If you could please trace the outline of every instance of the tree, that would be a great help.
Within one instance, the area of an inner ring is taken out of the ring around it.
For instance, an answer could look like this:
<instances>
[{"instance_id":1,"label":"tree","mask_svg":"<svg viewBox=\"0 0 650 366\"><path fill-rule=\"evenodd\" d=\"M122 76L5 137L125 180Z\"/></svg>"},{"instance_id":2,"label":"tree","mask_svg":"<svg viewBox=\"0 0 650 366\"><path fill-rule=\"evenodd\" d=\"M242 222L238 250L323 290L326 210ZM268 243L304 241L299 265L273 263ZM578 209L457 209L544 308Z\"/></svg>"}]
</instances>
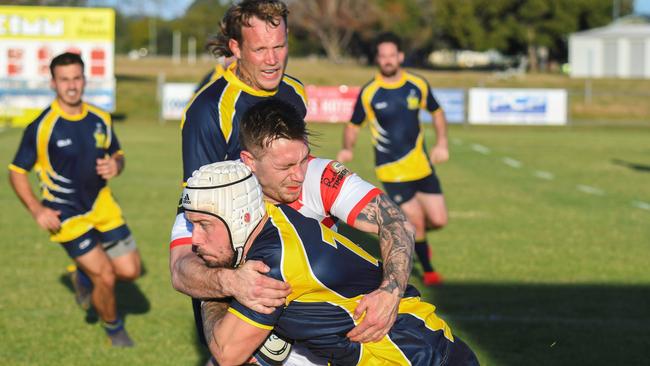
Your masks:
<instances>
[{"instance_id":1,"label":"tree","mask_svg":"<svg viewBox=\"0 0 650 366\"><path fill-rule=\"evenodd\" d=\"M378 18L378 10L373 1L369 0L294 0L288 2L291 13L290 17L291 21L290 27L297 26L318 40L327 56L330 60L337 61L342 57L343 50L347 48L355 32L360 32L376 23Z\"/></svg>"}]
</instances>

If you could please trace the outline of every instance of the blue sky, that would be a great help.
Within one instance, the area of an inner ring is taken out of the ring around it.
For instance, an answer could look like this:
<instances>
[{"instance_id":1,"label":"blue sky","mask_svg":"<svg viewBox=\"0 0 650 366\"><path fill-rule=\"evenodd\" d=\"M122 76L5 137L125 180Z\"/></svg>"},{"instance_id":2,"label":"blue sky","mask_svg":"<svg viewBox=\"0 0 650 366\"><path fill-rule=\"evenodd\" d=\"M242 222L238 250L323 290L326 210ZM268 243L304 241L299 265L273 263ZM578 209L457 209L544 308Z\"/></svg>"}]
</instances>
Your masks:
<instances>
[{"instance_id":1,"label":"blue sky","mask_svg":"<svg viewBox=\"0 0 650 366\"><path fill-rule=\"evenodd\" d=\"M635 9L637 14L639 14L650 15L650 0L635 0Z\"/></svg>"}]
</instances>

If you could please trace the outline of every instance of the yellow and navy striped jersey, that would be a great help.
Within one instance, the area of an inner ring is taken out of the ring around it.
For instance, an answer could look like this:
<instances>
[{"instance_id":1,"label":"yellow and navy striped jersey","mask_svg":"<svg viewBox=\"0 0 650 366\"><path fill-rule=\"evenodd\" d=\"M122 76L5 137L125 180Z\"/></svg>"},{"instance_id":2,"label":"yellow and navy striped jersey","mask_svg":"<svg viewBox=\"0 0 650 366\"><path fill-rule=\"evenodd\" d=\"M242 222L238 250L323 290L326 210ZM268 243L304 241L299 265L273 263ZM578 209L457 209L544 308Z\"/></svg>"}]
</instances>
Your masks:
<instances>
[{"instance_id":1,"label":"yellow and navy striped jersey","mask_svg":"<svg viewBox=\"0 0 650 366\"><path fill-rule=\"evenodd\" d=\"M290 283L292 290L285 306L277 308L273 314L258 313L233 300L229 311L243 320L257 327L268 330L273 329L279 336L302 343L314 354L327 360L332 364L362 365L403 364L431 365L436 352L444 342L453 341L451 331L445 322L436 316L433 305L420 301L418 291L409 285L400 304L398 318L388 335L378 342L362 344L350 341L345 335L361 320L353 320L353 313L362 296L376 290L382 281L382 266L380 262L356 244L313 219L305 217L288 206L265 204L269 218L247 253L246 260L261 260L271 268L269 276Z\"/></svg>"},{"instance_id":2,"label":"yellow and navy striped jersey","mask_svg":"<svg viewBox=\"0 0 650 366\"><path fill-rule=\"evenodd\" d=\"M221 77L225 72L225 68L222 64L218 63L214 68L209 71L197 85L194 92L196 93L206 85Z\"/></svg>"},{"instance_id":3,"label":"yellow and navy striped jersey","mask_svg":"<svg viewBox=\"0 0 650 366\"><path fill-rule=\"evenodd\" d=\"M379 74L371 81L362 88L356 102L351 122L356 125L364 125L369 121L375 153L376 175L381 182L403 182L421 179L432 173L424 142L424 136L419 118L419 113L422 108L434 113L440 107L433 95L430 87L424 79L411 73L403 71L400 80L392 83L385 82Z\"/></svg>"},{"instance_id":4,"label":"yellow and navy striped jersey","mask_svg":"<svg viewBox=\"0 0 650 366\"><path fill-rule=\"evenodd\" d=\"M239 159L240 145L238 140L239 128L239 122L244 113L254 104L267 98L278 98L294 106L303 119L307 110L307 101L303 85L297 80L285 74L277 90L273 91L258 91L240 81L234 73L235 62L228 67L223 76L208 84L198 91L187 106L181 122L182 134L183 178L184 182L190 177L194 170L198 170L202 165L227 160Z\"/></svg>"},{"instance_id":5,"label":"yellow and navy striped jersey","mask_svg":"<svg viewBox=\"0 0 650 366\"><path fill-rule=\"evenodd\" d=\"M75 115L70 115L64 112L56 100L48 107L30 124L26 127L16 155L9 169L24 174L34 168L40 179L44 204L50 207L63 210L64 213L77 214L90 211L100 191L107 183L96 171L96 159L122 152L118 140L113 131L110 114L90 104L82 103L82 113Z\"/></svg>"}]
</instances>

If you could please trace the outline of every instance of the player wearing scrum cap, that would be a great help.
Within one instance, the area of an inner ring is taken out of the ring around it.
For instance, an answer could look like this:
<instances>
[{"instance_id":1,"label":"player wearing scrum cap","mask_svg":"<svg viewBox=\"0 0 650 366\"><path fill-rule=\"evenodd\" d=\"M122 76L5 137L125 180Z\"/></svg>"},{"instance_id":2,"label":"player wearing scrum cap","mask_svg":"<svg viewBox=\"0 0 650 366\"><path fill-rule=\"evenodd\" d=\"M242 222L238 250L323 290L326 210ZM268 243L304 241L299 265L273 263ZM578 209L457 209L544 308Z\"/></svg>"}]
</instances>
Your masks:
<instances>
[{"instance_id":1,"label":"player wearing scrum cap","mask_svg":"<svg viewBox=\"0 0 650 366\"><path fill-rule=\"evenodd\" d=\"M193 227L192 239L195 252L208 266L238 265L243 260L260 260L270 267L269 276L289 283L293 289L285 304L276 308L270 314L258 312L232 300L226 314L213 328L213 341L209 348L220 365L233 365L251 361L250 356L272 331L282 338L299 340L300 344L332 364L454 365L478 365L478 361L470 348L457 337L453 336L450 327L435 314L435 306L420 300L418 291L409 285L400 301L398 319L386 335L371 343L354 342L344 335L360 321L353 316L358 301L382 282L382 264L350 240L313 219L305 217L287 205L263 201L259 184L247 166L240 162L220 162L201 167L188 181L183 196L183 206Z\"/></svg>"},{"instance_id":2,"label":"player wearing scrum cap","mask_svg":"<svg viewBox=\"0 0 650 366\"><path fill-rule=\"evenodd\" d=\"M407 283L410 271L413 240L412 232L405 228L406 220L398 208L381 192L335 161L309 156L308 135L304 119L288 104L275 98L259 103L249 109L240 122L240 141L242 145L242 159L254 172L260 181L264 195L278 203L287 203L304 215L317 219L328 226L333 226L339 216L349 224L366 231L378 233L383 258L386 265L384 269L384 281L373 291L363 298L354 315L360 317L365 313L364 322L348 334L351 340L359 342L375 341L384 336L396 318L399 301ZM206 268L204 264L194 265L195 286L215 287L214 281L226 281L233 271L223 268ZM204 304L203 311L207 339L206 343L210 343L212 325L219 319L219 303ZM192 242L185 217L179 216L175 225L175 236L172 243ZM247 305L259 312L272 312L275 307L285 303L283 298L278 302L262 306L258 304ZM241 293L247 294L256 283L242 280L233 283ZM234 272L247 270L254 262L249 262ZM214 276L213 270L227 273L223 276ZM293 364L305 364L301 361Z\"/></svg>"}]
</instances>

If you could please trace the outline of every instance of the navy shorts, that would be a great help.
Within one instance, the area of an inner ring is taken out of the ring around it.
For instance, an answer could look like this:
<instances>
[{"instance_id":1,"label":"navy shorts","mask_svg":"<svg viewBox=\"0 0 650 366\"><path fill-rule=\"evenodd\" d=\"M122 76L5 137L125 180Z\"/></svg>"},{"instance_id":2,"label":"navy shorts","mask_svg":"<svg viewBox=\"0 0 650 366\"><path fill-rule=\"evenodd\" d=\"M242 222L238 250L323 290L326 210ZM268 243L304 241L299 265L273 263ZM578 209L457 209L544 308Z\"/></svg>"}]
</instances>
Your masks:
<instances>
[{"instance_id":1,"label":"navy shorts","mask_svg":"<svg viewBox=\"0 0 650 366\"><path fill-rule=\"evenodd\" d=\"M62 243L61 244L66 251L69 257L73 259L78 257L92 250L98 243L102 243L126 239L130 234L130 229L125 225L122 226L106 232L101 232L97 230L93 229L90 230L84 234L70 241Z\"/></svg>"},{"instance_id":2,"label":"navy shorts","mask_svg":"<svg viewBox=\"0 0 650 366\"><path fill-rule=\"evenodd\" d=\"M403 182L382 182L386 193L393 201L399 205L408 201L414 197L417 192L433 194L442 194L442 188L439 180L434 171L432 174L421 179L413 181Z\"/></svg>"}]
</instances>

